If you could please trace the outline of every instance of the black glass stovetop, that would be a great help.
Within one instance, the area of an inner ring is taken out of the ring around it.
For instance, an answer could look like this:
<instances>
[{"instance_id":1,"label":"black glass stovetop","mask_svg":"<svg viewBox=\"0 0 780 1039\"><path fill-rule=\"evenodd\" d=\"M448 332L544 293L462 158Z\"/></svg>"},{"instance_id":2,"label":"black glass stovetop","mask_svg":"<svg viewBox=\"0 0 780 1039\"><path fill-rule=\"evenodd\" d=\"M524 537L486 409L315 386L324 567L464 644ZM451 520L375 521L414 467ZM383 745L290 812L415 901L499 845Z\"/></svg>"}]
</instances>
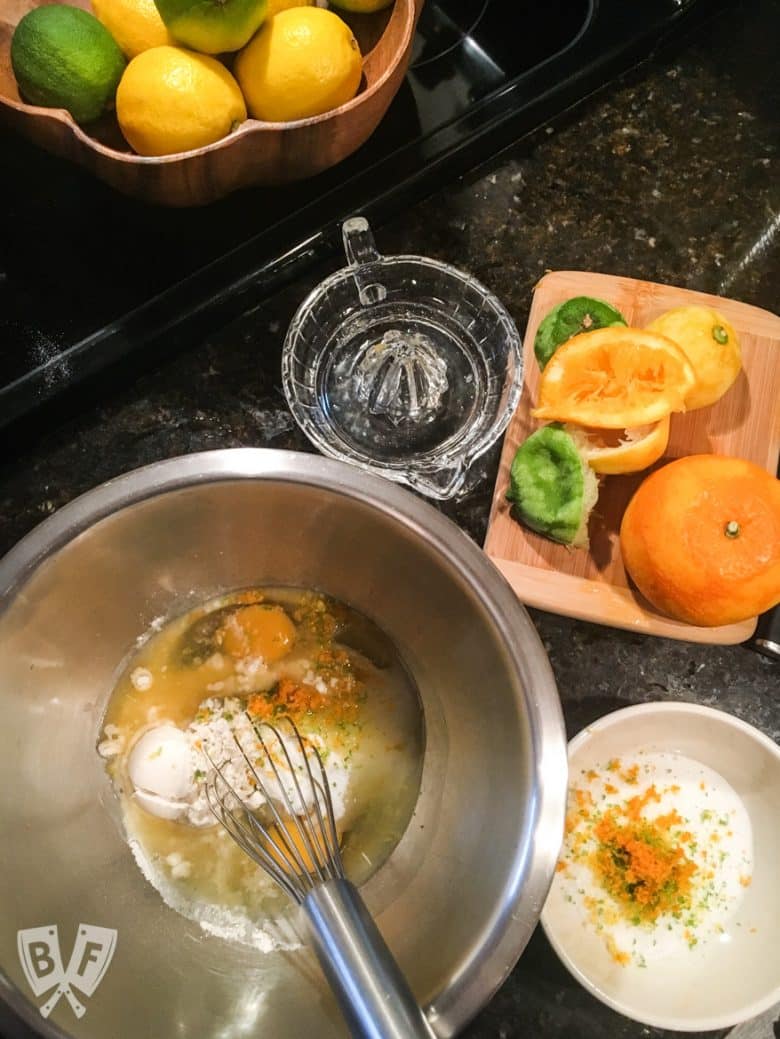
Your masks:
<instances>
[{"instance_id":1,"label":"black glass stovetop","mask_svg":"<svg viewBox=\"0 0 780 1039\"><path fill-rule=\"evenodd\" d=\"M0 427L83 380L107 379L112 367L139 368L145 355L181 345L245 309L335 246L339 221L359 211L375 220L435 189L587 94L643 56L661 36L712 4L713 0L555 0L529 4L511 0L428 0L421 18L410 73L375 135L348 160L310 181L280 188L247 190L200 209L166 209L123 197L75 166L50 156L0 127Z\"/></svg>"}]
</instances>

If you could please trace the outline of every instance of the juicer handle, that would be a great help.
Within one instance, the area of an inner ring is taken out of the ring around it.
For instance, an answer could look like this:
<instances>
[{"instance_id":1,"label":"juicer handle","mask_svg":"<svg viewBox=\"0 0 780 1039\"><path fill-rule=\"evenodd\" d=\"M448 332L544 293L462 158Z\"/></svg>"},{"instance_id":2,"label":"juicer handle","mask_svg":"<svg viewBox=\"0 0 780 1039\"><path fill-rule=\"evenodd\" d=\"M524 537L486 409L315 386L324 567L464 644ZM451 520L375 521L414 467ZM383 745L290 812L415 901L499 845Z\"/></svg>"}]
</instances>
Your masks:
<instances>
[{"instance_id":1,"label":"juicer handle","mask_svg":"<svg viewBox=\"0 0 780 1039\"><path fill-rule=\"evenodd\" d=\"M368 221L362 217L351 217L342 223L342 239L347 261L352 269L361 304L368 306L383 301L387 294L384 286L376 281L376 270L371 266L382 259L376 247L375 241Z\"/></svg>"},{"instance_id":2,"label":"juicer handle","mask_svg":"<svg viewBox=\"0 0 780 1039\"><path fill-rule=\"evenodd\" d=\"M330 880L314 888L304 900L303 905L313 947L354 1039L436 1039L433 1032L356 888L348 880Z\"/></svg>"}]
</instances>

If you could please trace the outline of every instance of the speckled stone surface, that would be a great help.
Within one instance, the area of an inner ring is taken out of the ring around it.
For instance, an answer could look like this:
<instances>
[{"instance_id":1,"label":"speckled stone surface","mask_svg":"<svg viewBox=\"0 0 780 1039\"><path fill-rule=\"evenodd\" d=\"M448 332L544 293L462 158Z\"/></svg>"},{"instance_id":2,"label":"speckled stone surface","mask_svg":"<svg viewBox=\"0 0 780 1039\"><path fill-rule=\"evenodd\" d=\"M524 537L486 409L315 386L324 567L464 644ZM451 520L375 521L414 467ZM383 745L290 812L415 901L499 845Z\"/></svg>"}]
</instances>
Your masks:
<instances>
[{"instance_id":1,"label":"speckled stone surface","mask_svg":"<svg viewBox=\"0 0 780 1039\"><path fill-rule=\"evenodd\" d=\"M579 268L633 276L724 294L780 311L780 89L776 49L780 31L780 0L746 0L712 21L696 38L660 55L556 123L510 150L469 180L452 185L378 231L381 250L426 253L470 270L500 296L521 328L525 325L533 286L545 269ZM325 271L321 269L192 350L165 363L74 418L43 419L37 436L7 436L0 471L0 553L5 551L45 516L99 482L140 465L185 452L248 445L310 450L287 412L280 389L279 356L285 328L298 302ZM643 637L533 612L557 678L570 734L604 713L625 705L659 699L692 701L728 710L776 739L780 739L780 668L742 647L715 648ZM601 1006L569 978L539 931L501 991L466 1031L467 1039L637 1039L665 1034L631 1022ZM497 448L480 463L479 482L468 500L442 509L481 543L497 464ZM754 1039L772 1039L772 1022L764 1022Z\"/></svg>"}]
</instances>

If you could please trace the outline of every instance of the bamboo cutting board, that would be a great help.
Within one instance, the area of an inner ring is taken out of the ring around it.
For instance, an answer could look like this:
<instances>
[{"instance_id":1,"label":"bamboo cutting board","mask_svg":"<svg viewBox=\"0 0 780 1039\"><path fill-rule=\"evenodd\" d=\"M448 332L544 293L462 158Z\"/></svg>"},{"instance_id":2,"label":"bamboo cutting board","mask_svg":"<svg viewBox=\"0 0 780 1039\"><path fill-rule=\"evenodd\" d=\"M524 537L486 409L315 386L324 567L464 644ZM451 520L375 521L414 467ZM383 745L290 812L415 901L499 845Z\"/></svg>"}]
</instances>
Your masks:
<instances>
[{"instance_id":1,"label":"bamboo cutting board","mask_svg":"<svg viewBox=\"0 0 780 1039\"><path fill-rule=\"evenodd\" d=\"M644 633L697 642L729 644L747 640L756 628L756 618L717 628L695 627L659 614L632 586L624 570L619 545L619 525L629 500L647 473L602 477L599 499L589 522L590 550L568 549L531 532L510 516L510 505L506 500L511 462L520 443L541 424L529 416L535 404L540 373L532 348L539 321L557 304L579 294L600 298L619 308L629 325L642 327L669 308L691 303L715 307L735 326L742 347L743 371L726 395L714 405L690 413L673 415L668 448L658 465L687 454L713 453L747 458L776 474L780 444L780 318L759 308L716 296L628 278L581 272L550 272L537 284L532 303L524 345L525 383L521 401L506 433L485 544L486 553L504 574L521 600L528 605L564 615Z\"/></svg>"}]
</instances>

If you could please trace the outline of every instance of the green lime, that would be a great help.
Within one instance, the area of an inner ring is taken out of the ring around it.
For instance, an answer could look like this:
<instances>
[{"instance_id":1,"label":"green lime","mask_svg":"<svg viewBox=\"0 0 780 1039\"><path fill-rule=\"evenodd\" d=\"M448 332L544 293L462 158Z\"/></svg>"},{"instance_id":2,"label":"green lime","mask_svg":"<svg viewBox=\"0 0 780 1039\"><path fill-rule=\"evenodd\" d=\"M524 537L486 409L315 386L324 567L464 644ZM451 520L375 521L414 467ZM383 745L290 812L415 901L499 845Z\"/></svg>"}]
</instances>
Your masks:
<instances>
[{"instance_id":1,"label":"green lime","mask_svg":"<svg viewBox=\"0 0 780 1039\"><path fill-rule=\"evenodd\" d=\"M212 55L239 50L248 43L265 21L268 13L268 0L155 0L156 7L171 36L180 44L196 51Z\"/></svg>"},{"instance_id":2,"label":"green lime","mask_svg":"<svg viewBox=\"0 0 780 1039\"><path fill-rule=\"evenodd\" d=\"M540 369L544 368L558 347L572 337L581 333L610 326L627 324L621 313L609 303L590 297L581 296L572 298L559 304L550 311L539 325L534 342L534 350Z\"/></svg>"},{"instance_id":3,"label":"green lime","mask_svg":"<svg viewBox=\"0 0 780 1039\"><path fill-rule=\"evenodd\" d=\"M574 440L560 425L552 424L538 430L525 440L516 453L510 471L510 488L506 498L513 503L516 516L529 528L556 541L577 547L588 547L587 523L590 513L598 497L598 479L580 455Z\"/></svg>"},{"instance_id":4,"label":"green lime","mask_svg":"<svg viewBox=\"0 0 780 1039\"><path fill-rule=\"evenodd\" d=\"M53 4L32 9L18 23L11 42L12 66L22 97L30 103L46 107L67 109L78 123L87 123L97 118L108 108L112 107L118 84L126 65L124 56L108 30L92 15L81 9L65 5Z\"/></svg>"}]
</instances>

